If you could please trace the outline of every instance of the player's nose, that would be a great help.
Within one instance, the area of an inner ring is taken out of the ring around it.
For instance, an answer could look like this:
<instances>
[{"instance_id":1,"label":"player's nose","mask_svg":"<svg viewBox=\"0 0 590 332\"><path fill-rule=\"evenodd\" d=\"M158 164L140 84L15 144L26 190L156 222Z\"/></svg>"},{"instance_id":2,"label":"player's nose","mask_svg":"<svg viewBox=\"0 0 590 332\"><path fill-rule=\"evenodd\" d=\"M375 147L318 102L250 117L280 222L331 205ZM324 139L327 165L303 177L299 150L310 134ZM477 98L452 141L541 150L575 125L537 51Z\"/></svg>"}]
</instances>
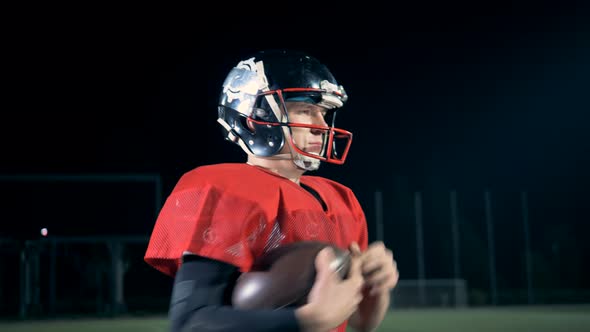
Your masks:
<instances>
[{"instance_id":1,"label":"player's nose","mask_svg":"<svg viewBox=\"0 0 590 332\"><path fill-rule=\"evenodd\" d=\"M326 127L328 126L326 122L322 113L320 112L315 112L314 116L312 118L312 124L317 126ZM317 128L313 128L312 127L311 132L317 135L324 133L327 130Z\"/></svg>"},{"instance_id":2,"label":"player's nose","mask_svg":"<svg viewBox=\"0 0 590 332\"><path fill-rule=\"evenodd\" d=\"M312 120L315 125L323 126L327 126L327 124L325 120L324 115L322 112L315 112Z\"/></svg>"}]
</instances>

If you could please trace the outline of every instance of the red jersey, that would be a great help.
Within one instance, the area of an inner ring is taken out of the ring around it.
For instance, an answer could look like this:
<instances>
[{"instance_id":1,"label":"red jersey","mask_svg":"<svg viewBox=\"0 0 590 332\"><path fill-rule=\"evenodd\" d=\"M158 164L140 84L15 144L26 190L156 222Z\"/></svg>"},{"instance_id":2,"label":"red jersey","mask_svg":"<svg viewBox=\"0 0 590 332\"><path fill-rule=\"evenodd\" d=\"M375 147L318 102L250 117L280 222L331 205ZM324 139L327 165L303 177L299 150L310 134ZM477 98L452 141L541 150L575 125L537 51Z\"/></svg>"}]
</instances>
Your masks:
<instances>
[{"instance_id":1,"label":"red jersey","mask_svg":"<svg viewBox=\"0 0 590 332\"><path fill-rule=\"evenodd\" d=\"M244 272L249 271L255 258L265 252L280 245L307 240L328 241L346 250L352 242L357 242L362 250L366 250L368 241L365 215L357 199L350 189L336 182L318 176L301 176L300 183L316 191L325 203L325 207L308 191L290 180L265 169L243 163L228 163L198 167L184 174L168 197L156 221L145 256L145 261L158 270L173 277L181 262L182 255L188 252L232 264Z\"/></svg>"}]
</instances>

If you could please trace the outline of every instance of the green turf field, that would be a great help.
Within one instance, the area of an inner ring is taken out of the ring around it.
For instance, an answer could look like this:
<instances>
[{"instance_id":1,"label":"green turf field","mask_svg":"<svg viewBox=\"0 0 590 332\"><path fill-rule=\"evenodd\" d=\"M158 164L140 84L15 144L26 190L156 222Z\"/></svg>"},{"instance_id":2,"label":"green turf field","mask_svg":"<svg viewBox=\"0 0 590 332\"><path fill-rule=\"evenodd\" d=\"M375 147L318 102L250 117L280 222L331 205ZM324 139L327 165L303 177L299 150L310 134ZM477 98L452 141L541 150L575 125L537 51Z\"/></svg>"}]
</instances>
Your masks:
<instances>
[{"instance_id":1,"label":"green turf field","mask_svg":"<svg viewBox=\"0 0 590 332\"><path fill-rule=\"evenodd\" d=\"M549 331L586 332L590 331L590 306L557 306L553 307L533 307L451 310L436 309L406 310L392 311L388 316L378 331L423 332L427 331L440 332L484 331L519 332L542 332ZM34 331L53 332L99 332L146 332L167 331L167 323L164 317L146 317L136 318L101 319L51 320L16 322L0 322L0 332L30 332Z\"/></svg>"}]
</instances>

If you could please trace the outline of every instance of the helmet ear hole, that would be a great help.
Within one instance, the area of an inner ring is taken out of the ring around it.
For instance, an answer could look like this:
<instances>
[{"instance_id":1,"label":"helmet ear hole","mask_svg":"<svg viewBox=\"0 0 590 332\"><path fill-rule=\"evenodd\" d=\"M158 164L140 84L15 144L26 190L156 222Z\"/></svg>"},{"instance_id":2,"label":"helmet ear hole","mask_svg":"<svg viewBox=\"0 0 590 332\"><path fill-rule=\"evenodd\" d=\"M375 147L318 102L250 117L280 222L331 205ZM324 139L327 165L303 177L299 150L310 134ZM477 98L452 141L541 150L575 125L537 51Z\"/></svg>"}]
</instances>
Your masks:
<instances>
[{"instance_id":1,"label":"helmet ear hole","mask_svg":"<svg viewBox=\"0 0 590 332\"><path fill-rule=\"evenodd\" d=\"M252 134L255 134L256 130L254 125L255 125L253 121L252 121L250 117L246 118L246 124L248 128Z\"/></svg>"},{"instance_id":2,"label":"helmet ear hole","mask_svg":"<svg viewBox=\"0 0 590 332\"><path fill-rule=\"evenodd\" d=\"M259 120L257 119L259 119L263 121L271 122L275 121L274 117L271 116L271 111L266 108L257 107L252 109L252 118Z\"/></svg>"},{"instance_id":3,"label":"helmet ear hole","mask_svg":"<svg viewBox=\"0 0 590 332\"><path fill-rule=\"evenodd\" d=\"M254 134L256 133L255 124L252 120L251 117L245 117L241 116L239 121L241 122L241 127L245 129L247 128L250 132L250 134Z\"/></svg>"}]
</instances>

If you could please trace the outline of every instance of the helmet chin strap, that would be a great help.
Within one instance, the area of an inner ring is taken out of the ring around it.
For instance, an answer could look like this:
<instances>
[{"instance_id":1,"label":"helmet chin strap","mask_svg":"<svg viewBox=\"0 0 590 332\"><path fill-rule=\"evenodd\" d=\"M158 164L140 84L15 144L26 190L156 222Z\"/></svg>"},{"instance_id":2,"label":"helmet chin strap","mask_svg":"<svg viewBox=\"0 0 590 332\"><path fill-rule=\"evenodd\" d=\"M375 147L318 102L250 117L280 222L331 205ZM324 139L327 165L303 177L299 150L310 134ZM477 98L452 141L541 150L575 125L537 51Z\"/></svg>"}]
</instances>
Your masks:
<instances>
[{"instance_id":1,"label":"helmet chin strap","mask_svg":"<svg viewBox=\"0 0 590 332\"><path fill-rule=\"evenodd\" d=\"M283 130L285 138L288 143L289 148L290 152L290 158L296 166L307 171L314 171L318 169L321 163L322 162L318 159L300 154L296 150L293 146L296 142L294 140L290 135L289 128L283 127Z\"/></svg>"},{"instance_id":2,"label":"helmet chin strap","mask_svg":"<svg viewBox=\"0 0 590 332\"><path fill-rule=\"evenodd\" d=\"M308 171L312 171L316 170L320 167L321 161L317 159L310 157L302 155L296 152L291 153L285 153L267 157L258 157L258 158L270 160L290 160L299 168Z\"/></svg>"},{"instance_id":3,"label":"helmet chin strap","mask_svg":"<svg viewBox=\"0 0 590 332\"><path fill-rule=\"evenodd\" d=\"M298 167L307 171L311 171L316 170L319 168L321 161L317 159L302 155L296 152L292 146L290 133L287 128L282 128L285 135L285 139L287 140L290 152L286 153L277 154L272 156L266 157L256 156L259 158L271 160L291 160ZM255 156L254 155L242 140L235 136L231 130L231 128L222 118L217 120L228 132L227 139L239 144L243 151L244 151L249 155Z\"/></svg>"},{"instance_id":4,"label":"helmet chin strap","mask_svg":"<svg viewBox=\"0 0 590 332\"><path fill-rule=\"evenodd\" d=\"M277 154L273 156L263 157L258 156L257 158L265 159L270 160L290 160L299 168L308 171L312 171L317 170L320 166L321 162L320 160L297 153L291 146L290 149L291 153L287 153Z\"/></svg>"},{"instance_id":5,"label":"helmet chin strap","mask_svg":"<svg viewBox=\"0 0 590 332\"><path fill-rule=\"evenodd\" d=\"M289 153L282 153L267 157L257 157L260 158L270 160L290 160L299 168L303 170L310 171L315 171L320 167L321 161L318 159L300 154L296 150L292 145L296 143L292 139L290 134L287 128L283 128L284 133L289 149Z\"/></svg>"},{"instance_id":6,"label":"helmet chin strap","mask_svg":"<svg viewBox=\"0 0 590 332\"><path fill-rule=\"evenodd\" d=\"M290 131L288 127L283 126L282 128L285 139L288 143L290 153L280 154L275 155L270 157L265 157L266 159L277 160L283 160L288 159L292 160L295 165L301 169L308 171L313 171L318 169L320 165L321 161L318 159L302 155L296 151L293 147L294 141L291 136ZM276 101L271 95L267 95L263 98L265 98L276 117L281 122L288 120Z\"/></svg>"},{"instance_id":7,"label":"helmet chin strap","mask_svg":"<svg viewBox=\"0 0 590 332\"><path fill-rule=\"evenodd\" d=\"M314 171L318 169L320 167L321 161L317 159L306 156L303 156L298 154L300 157L300 159L293 159L294 164L298 167L307 171Z\"/></svg>"}]
</instances>

